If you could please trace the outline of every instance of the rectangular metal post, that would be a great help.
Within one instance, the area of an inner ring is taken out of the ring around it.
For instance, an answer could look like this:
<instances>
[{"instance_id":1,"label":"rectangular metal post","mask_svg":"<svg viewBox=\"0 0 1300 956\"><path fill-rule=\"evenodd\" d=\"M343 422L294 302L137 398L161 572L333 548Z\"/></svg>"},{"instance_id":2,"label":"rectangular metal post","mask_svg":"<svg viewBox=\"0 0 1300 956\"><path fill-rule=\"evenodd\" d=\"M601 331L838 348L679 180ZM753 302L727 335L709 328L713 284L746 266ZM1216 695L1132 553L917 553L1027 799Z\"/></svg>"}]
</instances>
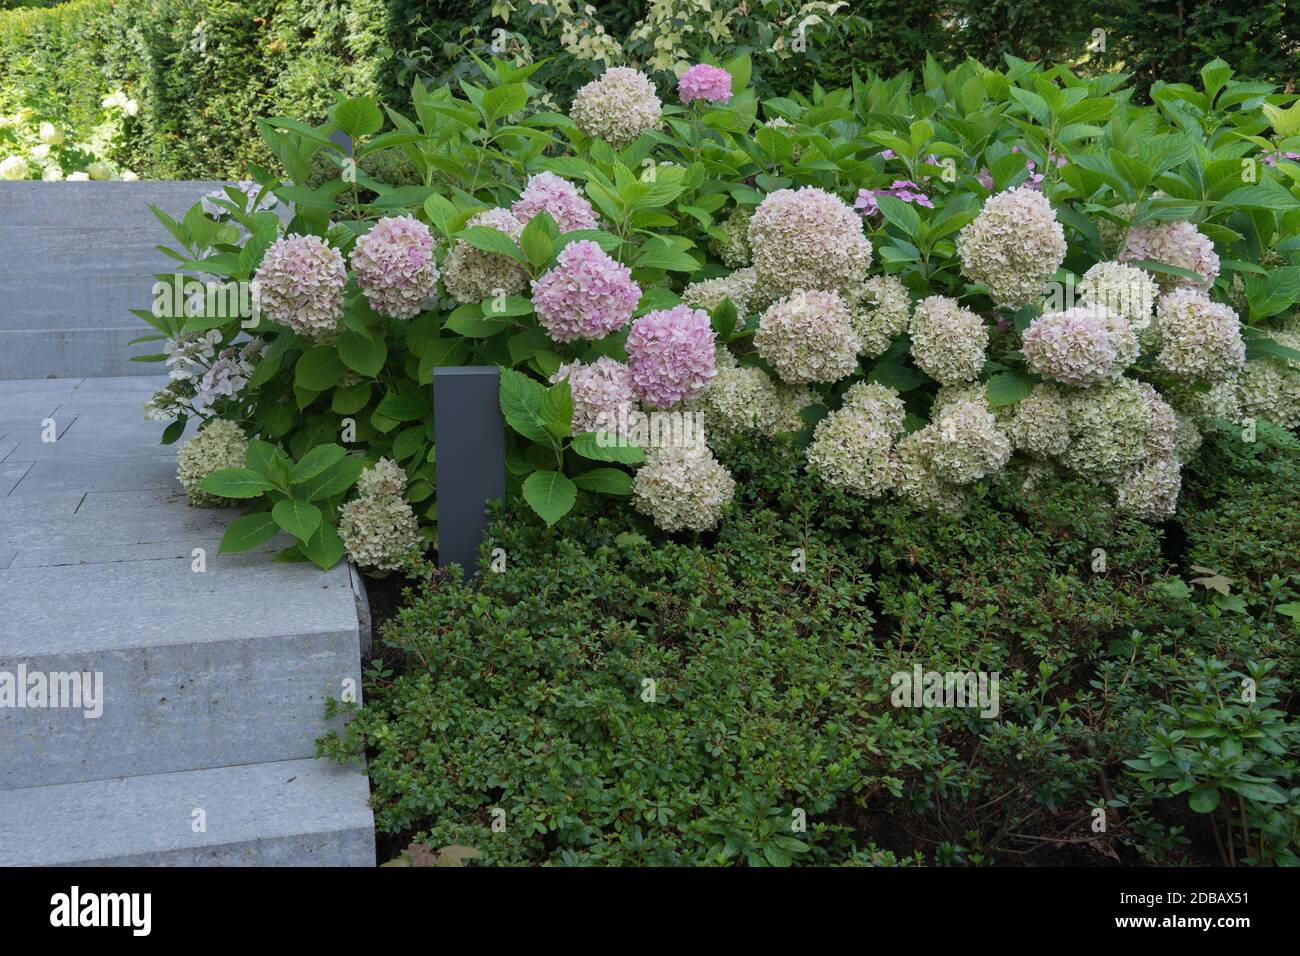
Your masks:
<instances>
[{"instance_id":1,"label":"rectangular metal post","mask_svg":"<svg viewBox=\"0 0 1300 956\"><path fill-rule=\"evenodd\" d=\"M487 525L486 502L505 498L505 445L504 424L499 403L499 369L495 366L467 366L459 367L436 367L433 374L439 567L459 564L467 572L477 572L477 552Z\"/></svg>"}]
</instances>

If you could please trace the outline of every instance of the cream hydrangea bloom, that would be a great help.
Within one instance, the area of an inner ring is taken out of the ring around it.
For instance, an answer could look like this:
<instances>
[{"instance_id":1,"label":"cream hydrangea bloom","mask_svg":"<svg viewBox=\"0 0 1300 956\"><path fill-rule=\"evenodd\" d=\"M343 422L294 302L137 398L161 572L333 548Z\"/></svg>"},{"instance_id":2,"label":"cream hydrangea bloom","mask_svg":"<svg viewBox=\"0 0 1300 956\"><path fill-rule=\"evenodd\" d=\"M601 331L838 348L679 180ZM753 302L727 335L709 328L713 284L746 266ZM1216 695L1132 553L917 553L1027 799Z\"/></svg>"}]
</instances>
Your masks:
<instances>
[{"instance_id":1,"label":"cream hydrangea bloom","mask_svg":"<svg viewBox=\"0 0 1300 956\"><path fill-rule=\"evenodd\" d=\"M797 290L772 305L763 313L753 340L757 351L786 383L835 382L857 369L860 341L853 331L851 315L842 298L836 292L816 290L810 291Z\"/></svg>"},{"instance_id":2,"label":"cream hydrangea bloom","mask_svg":"<svg viewBox=\"0 0 1300 956\"><path fill-rule=\"evenodd\" d=\"M864 279L872 258L872 245L866 237L862 218L838 196L814 187L804 187L797 190L782 189L769 194L755 210L749 222L748 237L754 267L765 292L772 297L785 295L797 289L816 289L843 291Z\"/></svg>"},{"instance_id":3,"label":"cream hydrangea bloom","mask_svg":"<svg viewBox=\"0 0 1300 956\"><path fill-rule=\"evenodd\" d=\"M706 445L692 444L653 449L647 453L646 462L637 470L633 484L633 504L636 510L651 517L657 526L666 531L690 530L703 531L715 527L731 501L735 490L734 479L723 465L718 462Z\"/></svg>"},{"instance_id":4,"label":"cream hydrangea bloom","mask_svg":"<svg viewBox=\"0 0 1300 956\"><path fill-rule=\"evenodd\" d=\"M180 448L177 458L177 477L185 491L190 505L201 507L231 507L243 504L240 500L213 495L199 489L199 484L212 473L222 469L245 467L248 444L247 437L239 425L229 420L215 419L205 424L195 435Z\"/></svg>"},{"instance_id":5,"label":"cream hydrangea bloom","mask_svg":"<svg viewBox=\"0 0 1300 956\"><path fill-rule=\"evenodd\" d=\"M1063 231L1047 198L1040 192L1028 186L1022 186L990 197L975 220L963 227L956 242L964 276L987 287L993 300L1000 305L1016 309L1041 297L1044 286L1064 261L1067 249Z\"/></svg>"},{"instance_id":6,"label":"cream hydrangea bloom","mask_svg":"<svg viewBox=\"0 0 1300 956\"><path fill-rule=\"evenodd\" d=\"M887 275L873 277L851 287L846 294L851 310L854 330L862 341L861 354L871 359L883 354L897 337L907 330L911 303L907 290L896 277Z\"/></svg>"},{"instance_id":7,"label":"cream hydrangea bloom","mask_svg":"<svg viewBox=\"0 0 1300 956\"><path fill-rule=\"evenodd\" d=\"M618 149L628 145L643 132L660 126L662 105L651 79L636 70L625 67L614 67L607 70L597 79L586 84L577 91L570 113L571 118L585 134L604 140Z\"/></svg>"},{"instance_id":8,"label":"cream hydrangea bloom","mask_svg":"<svg viewBox=\"0 0 1300 956\"><path fill-rule=\"evenodd\" d=\"M1239 316L1228 306L1214 302L1197 290L1189 288L1177 288L1161 296L1157 308L1157 328L1161 348L1155 360L1174 376L1187 380L1221 381L1235 378L1245 365L1245 344L1240 329Z\"/></svg>"},{"instance_id":9,"label":"cream hydrangea bloom","mask_svg":"<svg viewBox=\"0 0 1300 956\"><path fill-rule=\"evenodd\" d=\"M989 339L987 328L978 315L960 307L956 300L941 296L931 296L917 303L909 324L912 357L921 370L943 385L956 385L974 380L983 368Z\"/></svg>"}]
</instances>

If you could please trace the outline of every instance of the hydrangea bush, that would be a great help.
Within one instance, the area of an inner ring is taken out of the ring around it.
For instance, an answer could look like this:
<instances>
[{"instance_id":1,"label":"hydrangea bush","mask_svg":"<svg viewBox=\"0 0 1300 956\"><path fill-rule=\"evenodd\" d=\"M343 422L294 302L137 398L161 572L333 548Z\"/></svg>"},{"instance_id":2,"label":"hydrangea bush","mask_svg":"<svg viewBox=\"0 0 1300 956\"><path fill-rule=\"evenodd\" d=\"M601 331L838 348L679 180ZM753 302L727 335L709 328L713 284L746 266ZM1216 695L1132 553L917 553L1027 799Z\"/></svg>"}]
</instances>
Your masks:
<instances>
[{"instance_id":1,"label":"hydrangea bush","mask_svg":"<svg viewBox=\"0 0 1300 956\"><path fill-rule=\"evenodd\" d=\"M175 381L149 404L152 415L176 417L166 437L174 441L190 417L231 421L252 439L246 466L195 477L200 455L190 456L186 478L203 494L222 494L243 470L242 497L261 499L260 535L287 529L300 540L286 557L330 558L337 537L357 562L385 570L436 538L430 381L435 366L471 363L502 367L501 407L509 428L508 486L552 525L584 494L618 495L665 531L707 531L726 519L736 485L716 453L749 435L790 435L814 479L868 499L897 494L922 509L959 510L981 483L1065 472L1104 485L1123 509L1155 521L1176 509L1181 472L1207 429L1300 426L1300 165L1285 157L1300 144L1300 117L1270 85L1236 81L1222 60L1204 67L1201 87L1156 84L1151 107L1131 104L1120 73L1091 77L1014 60L998 71L971 61L947 73L928 65L917 89L909 77L857 79L852 88L761 100L753 92L748 58L692 66L671 89L627 67L613 68L579 91L567 115L546 109L531 66L480 63L488 84L430 91L416 81L409 111L363 99L339 101L321 128L280 117L261 128L282 169L254 169L262 194L232 187L217 216L197 206L180 222L159 214L178 241L178 269L251 287L255 314L231 317L200 306L174 317L143 309ZM276 483L264 445L282 450L291 472L323 447L350 451L327 468L400 470L404 479L382 496L331 486L318 515L275 521L298 496L296 482ZM422 184L390 187L367 172L397 151ZM264 542L245 532L226 542L227 551ZM324 160L338 176L306 186ZM202 388L220 362L219 388ZM273 193L283 214L262 207Z\"/></svg>"}]
</instances>

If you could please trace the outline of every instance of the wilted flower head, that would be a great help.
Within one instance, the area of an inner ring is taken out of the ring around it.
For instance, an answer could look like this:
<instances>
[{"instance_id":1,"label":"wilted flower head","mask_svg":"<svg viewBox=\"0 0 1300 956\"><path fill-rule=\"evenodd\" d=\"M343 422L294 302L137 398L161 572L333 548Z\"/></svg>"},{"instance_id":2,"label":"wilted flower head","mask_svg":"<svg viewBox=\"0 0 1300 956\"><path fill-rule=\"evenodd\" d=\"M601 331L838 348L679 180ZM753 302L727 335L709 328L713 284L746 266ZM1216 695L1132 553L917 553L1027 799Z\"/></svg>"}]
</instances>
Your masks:
<instances>
[{"instance_id":1,"label":"wilted flower head","mask_svg":"<svg viewBox=\"0 0 1300 956\"><path fill-rule=\"evenodd\" d=\"M552 385L567 378L570 384L573 406L572 435L602 431L616 432L620 421L625 420L633 409L635 400L629 369L626 365L606 356L601 356L591 363L575 362L562 365L550 379Z\"/></svg>"},{"instance_id":2,"label":"wilted flower head","mask_svg":"<svg viewBox=\"0 0 1300 956\"><path fill-rule=\"evenodd\" d=\"M630 269L607 255L594 241L582 240L568 244L559 254L556 265L539 279L532 281L533 303L539 322L551 338L558 342L568 342L578 338L597 339L624 326L631 317L640 298L641 289L631 278Z\"/></svg>"},{"instance_id":3,"label":"wilted flower head","mask_svg":"<svg viewBox=\"0 0 1300 956\"><path fill-rule=\"evenodd\" d=\"M646 462L637 471L634 479L633 504L636 510L651 517L658 527L666 531L688 530L701 531L715 527L731 501L735 488L735 481L725 467L718 462L706 445L699 443L680 446L670 446L647 451Z\"/></svg>"},{"instance_id":4,"label":"wilted flower head","mask_svg":"<svg viewBox=\"0 0 1300 956\"><path fill-rule=\"evenodd\" d=\"M433 239L428 227L411 216L380 218L369 231L357 240L350 257L358 284L373 309L380 314L391 318L410 319L422 311L425 301L435 293L439 272L434 254Z\"/></svg>"},{"instance_id":5,"label":"wilted flower head","mask_svg":"<svg viewBox=\"0 0 1300 956\"><path fill-rule=\"evenodd\" d=\"M941 296L931 296L917 303L909 324L912 357L919 368L942 385L955 385L974 380L983 368L989 339L986 327L978 315L960 307L956 300Z\"/></svg>"},{"instance_id":6,"label":"wilted flower head","mask_svg":"<svg viewBox=\"0 0 1300 956\"><path fill-rule=\"evenodd\" d=\"M407 475L400 465L386 457L381 457L372 465L364 469L356 483L357 494L364 497L389 496L399 496L404 493L407 482Z\"/></svg>"},{"instance_id":7,"label":"wilted flower head","mask_svg":"<svg viewBox=\"0 0 1300 956\"><path fill-rule=\"evenodd\" d=\"M661 119L662 104L656 93L653 82L643 74L628 67L613 67L605 71L602 76L582 86L575 96L570 115L578 127L587 135L605 140L616 148L621 148L635 140L642 132L658 127Z\"/></svg>"},{"instance_id":8,"label":"wilted flower head","mask_svg":"<svg viewBox=\"0 0 1300 956\"><path fill-rule=\"evenodd\" d=\"M627 338L628 367L634 392L646 403L657 408L668 408L699 393L716 373L715 336L707 313L681 304L670 309L652 311L634 321Z\"/></svg>"},{"instance_id":9,"label":"wilted flower head","mask_svg":"<svg viewBox=\"0 0 1300 956\"><path fill-rule=\"evenodd\" d=\"M864 278L871 261L872 247L864 232L862 221L849 206L835 195L814 187L804 187L797 190L781 189L768 195L753 213L747 230L754 265L760 280L772 296L780 296L801 288L841 291Z\"/></svg>"},{"instance_id":10,"label":"wilted flower head","mask_svg":"<svg viewBox=\"0 0 1300 956\"><path fill-rule=\"evenodd\" d=\"M732 77L726 70L712 65L700 63L688 68L679 79L678 84L679 95L682 103L687 104L697 99L712 102L726 102L732 95Z\"/></svg>"},{"instance_id":11,"label":"wilted flower head","mask_svg":"<svg viewBox=\"0 0 1300 956\"><path fill-rule=\"evenodd\" d=\"M963 276L986 285L993 300L1000 305L1016 308L1029 304L1041 296L1043 286L1063 263L1067 248L1063 231L1048 200L1040 193L1029 187L1023 186L989 197L977 218L965 226L958 236L957 249L961 259Z\"/></svg>"},{"instance_id":12,"label":"wilted flower head","mask_svg":"<svg viewBox=\"0 0 1300 956\"><path fill-rule=\"evenodd\" d=\"M1135 224L1128 230L1124 246L1118 257L1120 261L1154 261L1192 271L1201 277L1198 281L1161 272L1155 273L1155 280L1163 291L1182 286L1208 290L1219 274L1220 262L1212 241L1201 233L1193 223L1185 221L1158 221Z\"/></svg>"},{"instance_id":13,"label":"wilted flower head","mask_svg":"<svg viewBox=\"0 0 1300 956\"><path fill-rule=\"evenodd\" d=\"M528 274L519 263L505 255L480 249L465 242L455 242L443 263L442 278L447 291L458 302L465 304L479 302L497 295L513 295L523 290L528 284ZM511 211L503 208L493 208L477 214L469 219L465 226L484 226L496 229L517 242L524 228Z\"/></svg>"},{"instance_id":14,"label":"wilted flower head","mask_svg":"<svg viewBox=\"0 0 1300 956\"><path fill-rule=\"evenodd\" d=\"M1164 294L1157 305L1157 326L1161 347L1156 359L1161 366L1175 376L1190 380L1221 381L1235 377L1245 365L1245 344L1241 334L1239 317L1230 307L1212 301L1201 292L1188 288L1178 288Z\"/></svg>"},{"instance_id":15,"label":"wilted flower head","mask_svg":"<svg viewBox=\"0 0 1300 956\"><path fill-rule=\"evenodd\" d=\"M181 447L177 456L177 478L185 490L190 505L203 507L236 506L244 503L239 500L210 494L199 489L199 484L212 473L222 469L245 467L248 439L237 423L221 419L213 419L203 426L198 433Z\"/></svg>"},{"instance_id":16,"label":"wilted flower head","mask_svg":"<svg viewBox=\"0 0 1300 956\"><path fill-rule=\"evenodd\" d=\"M763 313L753 340L755 348L786 383L836 382L856 369L861 342L853 330L852 318L842 298L836 292L799 290L774 303Z\"/></svg>"},{"instance_id":17,"label":"wilted flower head","mask_svg":"<svg viewBox=\"0 0 1300 956\"><path fill-rule=\"evenodd\" d=\"M317 236L294 234L277 239L267 250L255 275L253 287L260 312L271 320L287 326L297 333L313 337L336 328L343 311L343 294L347 281L347 273L342 255Z\"/></svg>"},{"instance_id":18,"label":"wilted flower head","mask_svg":"<svg viewBox=\"0 0 1300 956\"><path fill-rule=\"evenodd\" d=\"M530 176L519 198L512 205L510 210L521 226L526 224L539 213L546 212L554 219L561 233L579 230L597 228L597 216L591 205L573 184L552 172L545 171Z\"/></svg>"}]
</instances>

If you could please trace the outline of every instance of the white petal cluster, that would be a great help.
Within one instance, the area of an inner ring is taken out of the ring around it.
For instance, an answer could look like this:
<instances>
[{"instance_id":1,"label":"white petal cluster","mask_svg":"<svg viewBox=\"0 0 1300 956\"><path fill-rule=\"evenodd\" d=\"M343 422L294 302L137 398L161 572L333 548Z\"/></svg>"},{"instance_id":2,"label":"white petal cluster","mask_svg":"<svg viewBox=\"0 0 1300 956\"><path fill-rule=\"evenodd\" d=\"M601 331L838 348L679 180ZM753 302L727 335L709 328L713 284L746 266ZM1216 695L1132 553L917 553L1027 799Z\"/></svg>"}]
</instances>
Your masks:
<instances>
[{"instance_id":1,"label":"white petal cluster","mask_svg":"<svg viewBox=\"0 0 1300 956\"><path fill-rule=\"evenodd\" d=\"M372 466L364 470L357 483L358 497L345 503L340 509L339 533L350 559L360 567L382 571L398 570L407 557L419 551L420 543L418 522L410 506L402 497L406 482L405 472L393 461L382 457Z\"/></svg>"},{"instance_id":2,"label":"white petal cluster","mask_svg":"<svg viewBox=\"0 0 1300 956\"><path fill-rule=\"evenodd\" d=\"M190 505L204 507L235 506L241 504L240 500L213 495L199 489L199 483L214 472L222 469L246 467L248 439L238 424L229 420L213 419L206 424L180 448L177 458L177 477L185 491Z\"/></svg>"},{"instance_id":3,"label":"white petal cluster","mask_svg":"<svg viewBox=\"0 0 1300 956\"><path fill-rule=\"evenodd\" d=\"M754 337L754 345L759 354L769 363L784 382L791 384L838 381L857 369L860 341L853 330L851 315L842 298L835 291L796 291L772 304L763 314Z\"/></svg>"},{"instance_id":4,"label":"white petal cluster","mask_svg":"<svg viewBox=\"0 0 1300 956\"><path fill-rule=\"evenodd\" d=\"M941 296L931 296L917 303L908 327L911 338L911 354L918 368L943 385L956 385L974 380L983 368L989 339L986 327L978 315L960 307L956 300Z\"/></svg>"},{"instance_id":5,"label":"white petal cluster","mask_svg":"<svg viewBox=\"0 0 1300 956\"><path fill-rule=\"evenodd\" d=\"M902 433L903 405L896 392L881 385L858 382L846 393L844 405L818 422L807 450L808 471L821 477L828 485L868 498L880 497L896 485L899 464L892 456L895 438Z\"/></svg>"},{"instance_id":6,"label":"white petal cluster","mask_svg":"<svg viewBox=\"0 0 1300 956\"><path fill-rule=\"evenodd\" d=\"M1050 383L1037 383L1027 397L1013 405L997 410L1000 425L1012 443L1014 449L1041 459L1058 456L1064 453L1070 441L1067 403L1059 389Z\"/></svg>"},{"instance_id":7,"label":"white petal cluster","mask_svg":"<svg viewBox=\"0 0 1300 956\"><path fill-rule=\"evenodd\" d=\"M1181 468L1178 460L1170 456L1155 456L1148 459L1122 477L1115 485L1115 489L1119 508L1143 520L1156 521L1170 517L1175 511L1181 487Z\"/></svg>"},{"instance_id":8,"label":"white petal cluster","mask_svg":"<svg viewBox=\"0 0 1300 956\"><path fill-rule=\"evenodd\" d=\"M443 265L442 276L447 292L461 304L477 303L498 295L515 295L526 287L529 275L520 264L504 255L477 248L465 242L456 242L452 246ZM495 208L477 214L467 221L467 227L480 225L497 229L517 242L525 226L507 209Z\"/></svg>"},{"instance_id":9,"label":"white petal cluster","mask_svg":"<svg viewBox=\"0 0 1300 956\"><path fill-rule=\"evenodd\" d=\"M1214 302L1196 289L1177 288L1161 296L1157 308L1157 327L1161 346L1155 360L1172 375L1186 380L1223 381L1236 377L1245 364L1245 344L1241 334L1239 317L1229 306Z\"/></svg>"},{"instance_id":10,"label":"white petal cluster","mask_svg":"<svg viewBox=\"0 0 1300 956\"><path fill-rule=\"evenodd\" d=\"M930 438L922 429L906 436L898 442L895 452L896 474L896 491L919 507L932 508L944 513L959 514L965 509L965 494L962 488L942 480L931 466Z\"/></svg>"},{"instance_id":11,"label":"white petal cluster","mask_svg":"<svg viewBox=\"0 0 1300 956\"><path fill-rule=\"evenodd\" d=\"M717 373L701 394L685 403L685 410L698 410L704 417L705 434L714 447L719 447L741 433L756 431L768 434L775 426L782 412L776 385L761 368L735 366L733 358L731 365L719 365Z\"/></svg>"},{"instance_id":12,"label":"white petal cluster","mask_svg":"<svg viewBox=\"0 0 1300 956\"><path fill-rule=\"evenodd\" d=\"M648 452L645 464L638 469L634 479L633 504L636 510L651 517L657 526L666 531L690 530L703 531L715 527L734 496L735 482L729 472L713 455L705 444L658 448Z\"/></svg>"},{"instance_id":13,"label":"white petal cluster","mask_svg":"<svg viewBox=\"0 0 1300 956\"><path fill-rule=\"evenodd\" d=\"M1040 192L1027 185L989 197L978 217L963 228L958 236L957 247L964 276L987 287L993 300L1000 305L1015 308L1029 304L1041 296L1043 287L1064 261L1067 248L1063 231L1047 198Z\"/></svg>"},{"instance_id":14,"label":"white petal cluster","mask_svg":"<svg viewBox=\"0 0 1300 956\"><path fill-rule=\"evenodd\" d=\"M607 70L597 79L586 84L577 91L570 113L572 119L583 132L590 136L602 139L618 149L630 144L644 131L658 127L661 121L662 105L652 81L642 73L628 67L614 67Z\"/></svg>"},{"instance_id":15,"label":"white petal cluster","mask_svg":"<svg viewBox=\"0 0 1300 956\"><path fill-rule=\"evenodd\" d=\"M808 387L786 385L778 383L777 388L778 411L775 419L764 433L769 436L802 430L807 425L800 412L817 402L817 397Z\"/></svg>"},{"instance_id":16,"label":"white petal cluster","mask_svg":"<svg viewBox=\"0 0 1300 956\"><path fill-rule=\"evenodd\" d=\"M748 226L748 238L754 268L766 293L774 298L799 289L820 289L843 291L864 279L872 258L872 246L865 234L863 220L849 205L833 194L814 187L804 187L797 190L782 189L769 194L753 213Z\"/></svg>"},{"instance_id":17,"label":"white petal cluster","mask_svg":"<svg viewBox=\"0 0 1300 956\"><path fill-rule=\"evenodd\" d=\"M1084 387L1118 377L1138 353L1138 335L1126 319L1102 306L1082 306L1058 312L1045 313L1034 320L1024 334L1022 349L1028 369L1050 380L1077 387Z\"/></svg>"},{"instance_id":18,"label":"white petal cluster","mask_svg":"<svg viewBox=\"0 0 1300 956\"><path fill-rule=\"evenodd\" d=\"M731 300L736 309L738 318L742 319L757 307L760 298L757 288L758 278L754 268L742 268L729 275L687 284L681 295L682 302L692 307L711 311L727 299Z\"/></svg>"},{"instance_id":19,"label":"white petal cluster","mask_svg":"<svg viewBox=\"0 0 1300 956\"><path fill-rule=\"evenodd\" d=\"M906 411L903 401L896 390L882 384L863 380L858 382L846 390L842 398L842 407L853 408L866 413L878 419L894 433L902 432Z\"/></svg>"},{"instance_id":20,"label":"white petal cluster","mask_svg":"<svg viewBox=\"0 0 1300 956\"><path fill-rule=\"evenodd\" d=\"M1193 223L1185 221L1159 221L1134 224L1128 231L1123 249L1118 256L1120 261L1154 261L1192 271L1201 278L1196 280L1161 272L1155 273L1155 280L1164 292L1182 286L1208 291L1220 272L1220 262L1212 241L1200 232Z\"/></svg>"},{"instance_id":21,"label":"white petal cluster","mask_svg":"<svg viewBox=\"0 0 1300 956\"><path fill-rule=\"evenodd\" d=\"M1115 382L1098 385L1072 393L1066 400L1071 442L1061 458L1062 463L1087 477L1112 483L1153 455L1171 455L1174 449L1175 413L1153 387L1146 383L1124 378Z\"/></svg>"},{"instance_id":22,"label":"white petal cluster","mask_svg":"<svg viewBox=\"0 0 1300 956\"><path fill-rule=\"evenodd\" d=\"M1085 272L1078 286L1084 304L1104 308L1121 316L1138 332L1150 325L1159 290L1156 282L1145 270L1120 262L1105 261L1097 263Z\"/></svg>"},{"instance_id":23,"label":"white petal cluster","mask_svg":"<svg viewBox=\"0 0 1300 956\"><path fill-rule=\"evenodd\" d=\"M887 350L894 339L907 330L911 302L907 290L895 276L883 275L870 278L851 287L845 294L850 305L854 330L862 341L861 353L870 358L878 357Z\"/></svg>"},{"instance_id":24,"label":"white petal cluster","mask_svg":"<svg viewBox=\"0 0 1300 956\"><path fill-rule=\"evenodd\" d=\"M1001 470L1011 457L1011 442L997 426L996 419L983 402L962 400L946 403L934 415L932 421L916 433L929 453L928 466L941 481L956 485L968 484Z\"/></svg>"},{"instance_id":25,"label":"white petal cluster","mask_svg":"<svg viewBox=\"0 0 1300 956\"><path fill-rule=\"evenodd\" d=\"M1248 361L1239 380L1242 408L1246 415L1268 421L1285 428L1300 428L1300 361L1272 356ZM1280 345L1300 352L1300 321L1295 320L1280 330L1269 330L1264 334Z\"/></svg>"}]
</instances>

